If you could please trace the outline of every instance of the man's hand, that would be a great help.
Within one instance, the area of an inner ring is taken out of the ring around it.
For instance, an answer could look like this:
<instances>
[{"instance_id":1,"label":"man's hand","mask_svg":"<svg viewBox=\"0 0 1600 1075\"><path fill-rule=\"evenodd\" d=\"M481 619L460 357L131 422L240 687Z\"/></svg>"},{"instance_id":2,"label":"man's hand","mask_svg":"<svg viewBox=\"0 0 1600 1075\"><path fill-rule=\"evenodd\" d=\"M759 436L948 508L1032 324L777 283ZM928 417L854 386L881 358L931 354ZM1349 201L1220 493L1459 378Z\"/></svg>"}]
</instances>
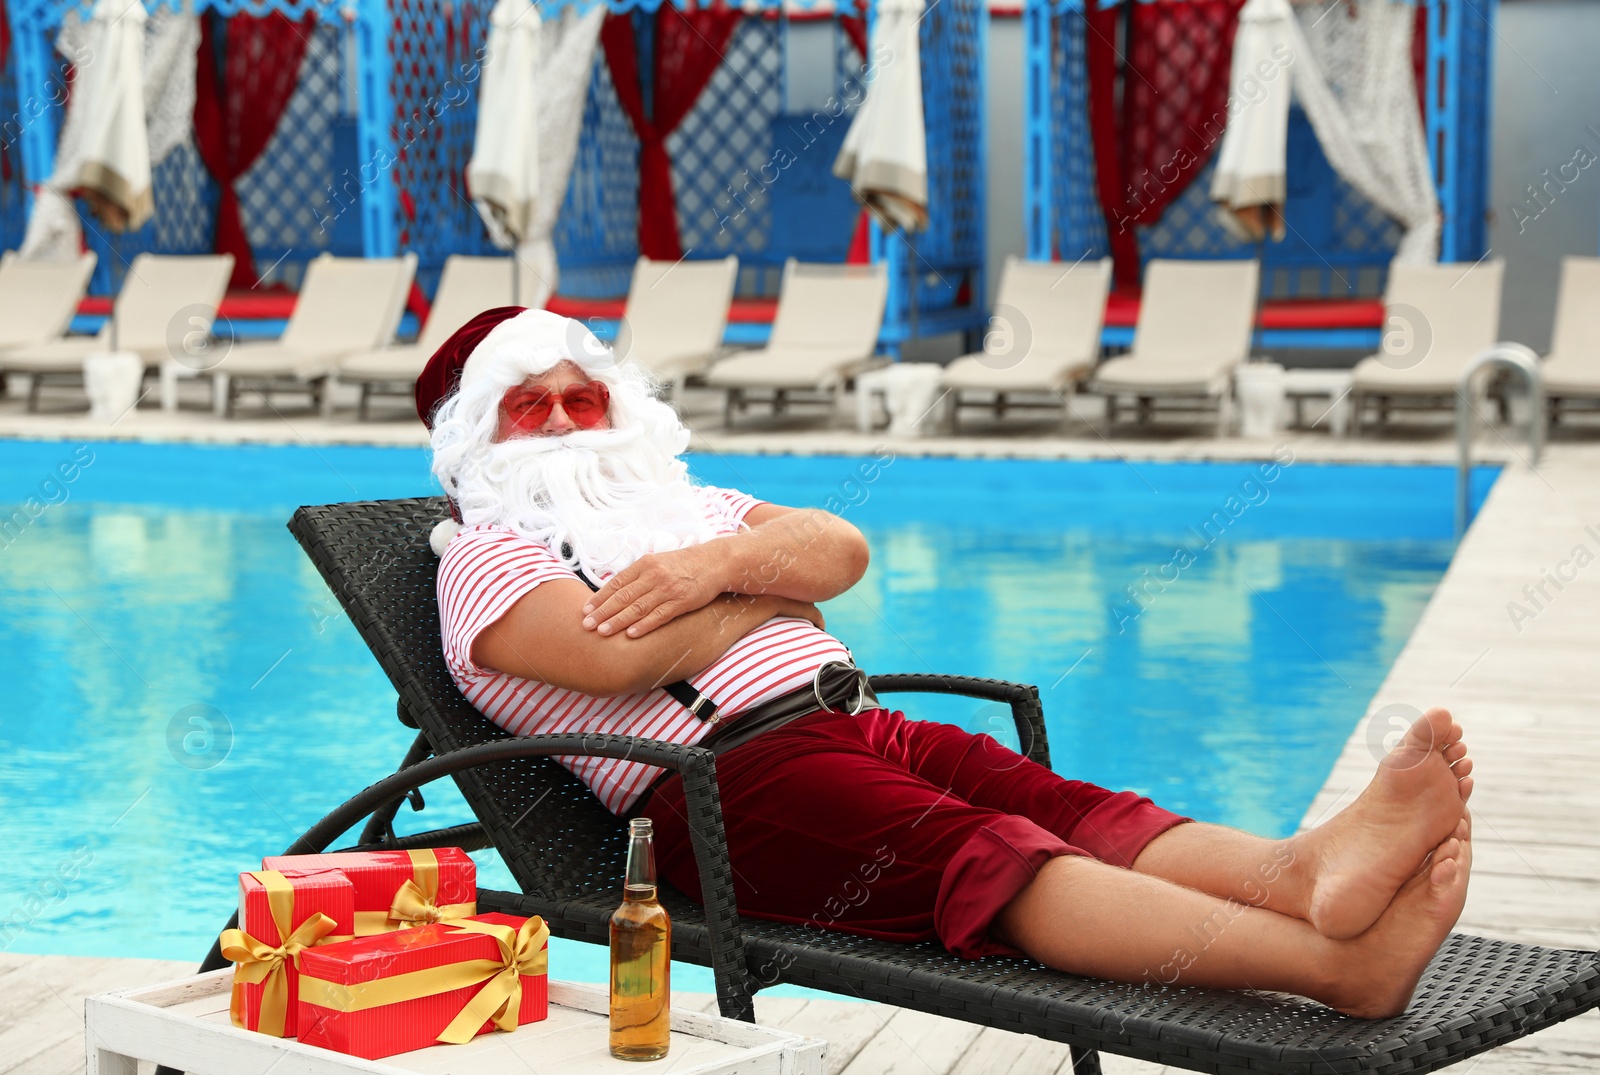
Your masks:
<instances>
[{"instance_id":1,"label":"man's hand","mask_svg":"<svg viewBox=\"0 0 1600 1075\"><path fill-rule=\"evenodd\" d=\"M745 515L746 529L681 550L647 555L609 580L583 607L582 627L606 636L642 637L673 620L703 608L723 593L787 597L809 605L835 597L859 580L867 567L868 552L864 537L853 526L826 512L762 503Z\"/></svg>"},{"instance_id":2,"label":"man's hand","mask_svg":"<svg viewBox=\"0 0 1600 1075\"><path fill-rule=\"evenodd\" d=\"M625 631L628 637L638 638L678 617L703 607L729 589L720 556L703 544L676 551L648 554L610 578L584 605L582 626L607 637Z\"/></svg>"}]
</instances>

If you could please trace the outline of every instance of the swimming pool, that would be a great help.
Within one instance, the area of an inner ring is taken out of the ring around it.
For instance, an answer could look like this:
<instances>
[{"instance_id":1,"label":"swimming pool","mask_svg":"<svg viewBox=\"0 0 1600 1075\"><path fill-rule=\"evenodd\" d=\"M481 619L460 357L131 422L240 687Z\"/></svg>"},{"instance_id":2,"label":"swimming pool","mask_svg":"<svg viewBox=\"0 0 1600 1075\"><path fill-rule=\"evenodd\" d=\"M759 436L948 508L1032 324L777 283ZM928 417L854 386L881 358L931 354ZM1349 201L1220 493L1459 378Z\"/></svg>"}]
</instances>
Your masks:
<instances>
[{"instance_id":1,"label":"swimming pool","mask_svg":"<svg viewBox=\"0 0 1600 1075\"><path fill-rule=\"evenodd\" d=\"M860 586L824 607L830 626L869 671L933 671L1012 678L1041 686L1056 769L1110 786L1134 788L1181 812L1269 834L1291 833L1420 614L1450 557L1453 472L1446 468L1319 466L1282 457L1275 465L902 459L886 447L873 457L697 456L696 475L783 503L832 507L863 528L874 562ZM427 494L433 487L420 449L3 442L0 453L0 669L8 695L0 728L0 815L11 854L0 878L0 951L120 954L198 960L228 914L237 873L278 852L342 798L392 770L408 742L387 681L283 525L297 504ZM1004 711L981 703L932 698L910 711L1009 735ZM604 952L572 943L552 954L557 975L602 981ZM467 819L453 788L434 784L423 820L434 825ZM484 885L511 884L492 852L479 854ZM708 976L683 975L678 987L710 989ZM1494 479L1487 469L1475 477L1477 500Z\"/></svg>"}]
</instances>

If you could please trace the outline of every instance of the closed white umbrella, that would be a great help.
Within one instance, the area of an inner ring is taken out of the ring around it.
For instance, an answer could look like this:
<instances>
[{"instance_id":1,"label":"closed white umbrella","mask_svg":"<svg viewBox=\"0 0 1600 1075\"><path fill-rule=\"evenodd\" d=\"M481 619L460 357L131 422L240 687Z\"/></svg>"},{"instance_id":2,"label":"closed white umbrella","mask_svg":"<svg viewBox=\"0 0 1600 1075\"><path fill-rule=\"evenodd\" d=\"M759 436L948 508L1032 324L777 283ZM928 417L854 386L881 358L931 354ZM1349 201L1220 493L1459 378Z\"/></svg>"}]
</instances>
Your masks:
<instances>
[{"instance_id":1,"label":"closed white umbrella","mask_svg":"<svg viewBox=\"0 0 1600 1075\"><path fill-rule=\"evenodd\" d=\"M924 229L928 224L927 161L920 64L919 25L924 12L924 0L882 0L877 4L870 48L874 57L888 57L878 63L876 76L847 133L833 169L835 175L848 181L856 198L899 231L912 232Z\"/></svg>"},{"instance_id":2,"label":"closed white umbrella","mask_svg":"<svg viewBox=\"0 0 1600 1075\"><path fill-rule=\"evenodd\" d=\"M1295 44L1303 44L1288 0L1247 0L1239 15L1239 23L1234 42L1230 79L1230 113L1218 153L1209 197L1220 206L1219 220L1241 237L1259 241L1269 233L1280 241L1286 232L1282 211L1286 196L1286 146L1292 75L1283 61L1295 59Z\"/></svg>"},{"instance_id":3,"label":"closed white umbrella","mask_svg":"<svg viewBox=\"0 0 1600 1075\"><path fill-rule=\"evenodd\" d=\"M540 196L538 120L539 96L536 78L542 22L531 0L498 0L492 12L472 156L467 169L467 180L474 203L496 247L513 250L529 234ZM520 294L515 267L513 302Z\"/></svg>"},{"instance_id":4,"label":"closed white umbrella","mask_svg":"<svg viewBox=\"0 0 1600 1075\"><path fill-rule=\"evenodd\" d=\"M82 66L82 78L74 88L78 108L83 108L83 140L77 174L68 181L90 201L102 222L113 231L137 230L154 215L150 157L144 105L144 56L146 13L140 0L98 0L89 28L93 61Z\"/></svg>"}]
</instances>

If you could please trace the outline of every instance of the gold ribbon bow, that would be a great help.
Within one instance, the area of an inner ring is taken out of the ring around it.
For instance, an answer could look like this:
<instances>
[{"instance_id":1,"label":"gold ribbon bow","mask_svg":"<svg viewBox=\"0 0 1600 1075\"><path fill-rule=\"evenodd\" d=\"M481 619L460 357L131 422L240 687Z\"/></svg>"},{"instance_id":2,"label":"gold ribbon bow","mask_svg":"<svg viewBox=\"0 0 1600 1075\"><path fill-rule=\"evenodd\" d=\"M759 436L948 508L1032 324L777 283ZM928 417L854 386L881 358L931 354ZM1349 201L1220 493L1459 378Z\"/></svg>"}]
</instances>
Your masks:
<instances>
[{"instance_id":1,"label":"gold ribbon bow","mask_svg":"<svg viewBox=\"0 0 1600 1075\"><path fill-rule=\"evenodd\" d=\"M361 1011L478 985L484 986L435 1040L457 1045L471 1040L485 1023L492 1020L499 1029L515 1030L522 1001L521 976L546 974L548 969L546 945L550 931L540 916L533 916L517 927L472 921L449 922L453 930L486 934L496 939L500 958L469 960L353 985L343 985L303 974L300 979L300 997L309 1003L343 1013Z\"/></svg>"},{"instance_id":2,"label":"gold ribbon bow","mask_svg":"<svg viewBox=\"0 0 1600 1075\"><path fill-rule=\"evenodd\" d=\"M413 877L404 882L396 892L388 911L356 911L355 928L357 935L373 935L409 927L468 917L476 913L475 901L439 906L437 902L439 875L438 857L432 849L408 851L412 861Z\"/></svg>"},{"instance_id":3,"label":"gold ribbon bow","mask_svg":"<svg viewBox=\"0 0 1600 1075\"><path fill-rule=\"evenodd\" d=\"M540 916L533 916L516 929L509 926L471 921L451 923L458 930L485 934L494 937L500 949L501 966L479 992L437 1038L441 1042L460 1044L471 1040L487 1020L492 1020L500 1030L516 1030L522 999L521 976L547 974L546 943L549 937L549 929Z\"/></svg>"},{"instance_id":4,"label":"gold ribbon bow","mask_svg":"<svg viewBox=\"0 0 1600 1075\"><path fill-rule=\"evenodd\" d=\"M230 1016L234 1026L247 1030L244 985L265 983L257 1031L282 1038L288 1011L289 991L287 964L303 950L323 940L337 927L335 920L319 912L313 914L291 931L294 897L293 885L278 871L260 871L251 873L266 889L270 914L281 940L275 947L237 929L227 929L220 936L222 955L236 964L230 1003Z\"/></svg>"}]
</instances>

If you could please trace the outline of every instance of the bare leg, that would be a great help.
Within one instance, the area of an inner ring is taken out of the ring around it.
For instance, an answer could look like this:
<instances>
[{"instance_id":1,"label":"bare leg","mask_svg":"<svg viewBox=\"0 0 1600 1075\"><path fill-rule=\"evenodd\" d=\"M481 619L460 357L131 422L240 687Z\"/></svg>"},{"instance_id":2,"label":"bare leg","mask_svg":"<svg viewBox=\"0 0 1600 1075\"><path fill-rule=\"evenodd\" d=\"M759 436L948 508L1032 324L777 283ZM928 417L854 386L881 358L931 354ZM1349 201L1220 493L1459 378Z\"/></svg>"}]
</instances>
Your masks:
<instances>
[{"instance_id":1,"label":"bare leg","mask_svg":"<svg viewBox=\"0 0 1600 1075\"><path fill-rule=\"evenodd\" d=\"M1147 845L1132 865L1134 870L1226 900L1233 900L1307 921L1317 870L1301 836L1275 840L1216 825L1192 823L1171 828Z\"/></svg>"},{"instance_id":2,"label":"bare leg","mask_svg":"<svg viewBox=\"0 0 1600 1075\"><path fill-rule=\"evenodd\" d=\"M1053 858L996 919L994 933L1045 964L1070 973L1165 986L1181 984L1215 988L1254 988L1290 992L1312 998L1351 1015L1376 1019L1404 1011L1424 968L1459 916L1465 898L1470 862L1470 841L1458 835L1448 838L1433 851L1431 863L1403 886L1371 929L1353 940L1329 940L1305 921L1233 900L1223 900L1156 878L1072 855Z\"/></svg>"},{"instance_id":3,"label":"bare leg","mask_svg":"<svg viewBox=\"0 0 1600 1075\"><path fill-rule=\"evenodd\" d=\"M1133 869L1226 899L1238 900L1312 922L1327 937L1348 939L1369 928L1434 847L1457 827L1471 792L1472 763L1459 728L1444 709L1434 709L1415 723L1400 744L1382 761L1372 782L1352 806L1317 828L1283 840L1269 840L1218 826L1198 824L1179 825L1153 840L1136 859Z\"/></svg>"}]
</instances>

